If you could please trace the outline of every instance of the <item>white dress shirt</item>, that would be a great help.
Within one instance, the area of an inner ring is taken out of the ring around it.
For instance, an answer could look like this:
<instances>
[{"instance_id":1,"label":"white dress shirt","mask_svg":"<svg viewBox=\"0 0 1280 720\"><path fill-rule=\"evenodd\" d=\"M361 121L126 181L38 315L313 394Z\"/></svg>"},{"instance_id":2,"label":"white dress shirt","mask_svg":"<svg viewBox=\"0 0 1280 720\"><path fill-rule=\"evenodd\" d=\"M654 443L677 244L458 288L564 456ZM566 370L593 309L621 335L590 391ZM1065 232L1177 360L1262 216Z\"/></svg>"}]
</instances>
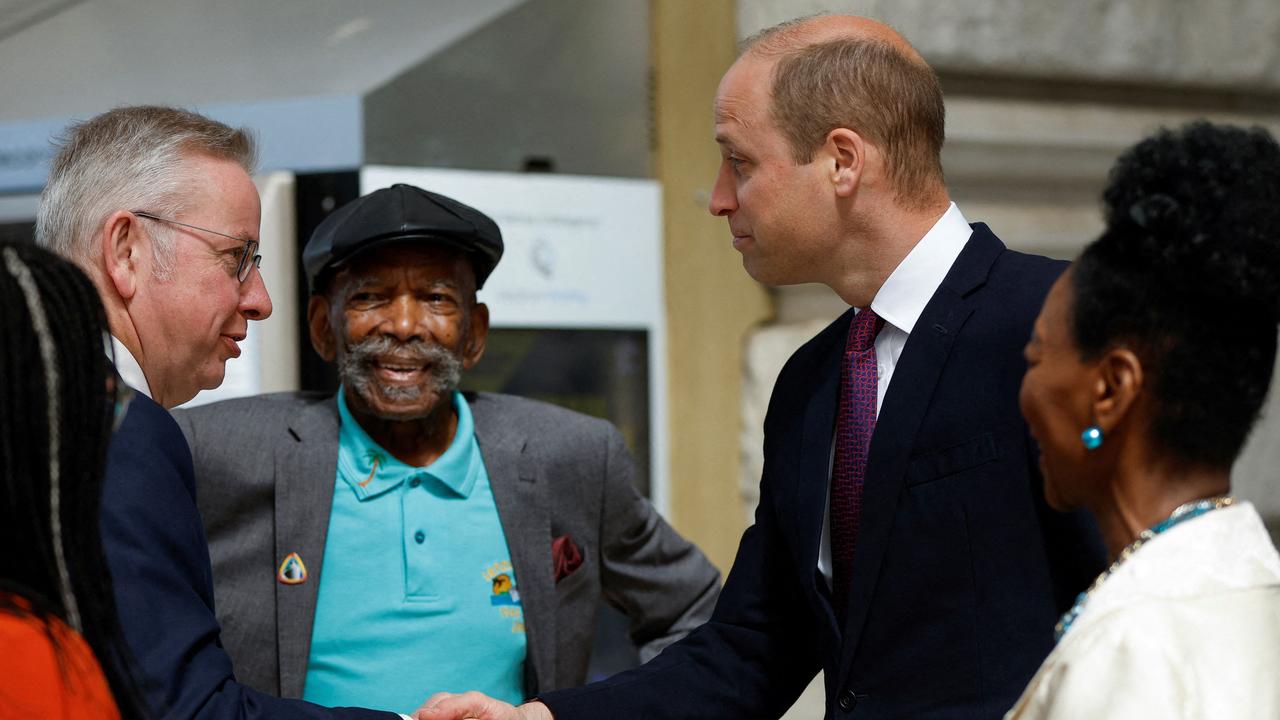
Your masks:
<instances>
[{"instance_id":1,"label":"white dress shirt","mask_svg":"<svg viewBox=\"0 0 1280 720\"><path fill-rule=\"evenodd\" d=\"M122 380L136 391L142 393L148 397L152 397L148 382L139 363L126 346L117 338L113 335L111 339L113 351L113 358L116 370Z\"/></svg>"},{"instance_id":2,"label":"white dress shirt","mask_svg":"<svg viewBox=\"0 0 1280 720\"><path fill-rule=\"evenodd\" d=\"M890 384L894 369L910 334L928 302L933 296L972 234L972 229L954 202L892 272L873 299L871 309L884 320L884 325L874 342L878 366L877 400L876 409L878 415ZM830 495L829 490L817 568L830 586L831 578ZM833 439L830 459L834 460L835 444Z\"/></svg>"}]
</instances>

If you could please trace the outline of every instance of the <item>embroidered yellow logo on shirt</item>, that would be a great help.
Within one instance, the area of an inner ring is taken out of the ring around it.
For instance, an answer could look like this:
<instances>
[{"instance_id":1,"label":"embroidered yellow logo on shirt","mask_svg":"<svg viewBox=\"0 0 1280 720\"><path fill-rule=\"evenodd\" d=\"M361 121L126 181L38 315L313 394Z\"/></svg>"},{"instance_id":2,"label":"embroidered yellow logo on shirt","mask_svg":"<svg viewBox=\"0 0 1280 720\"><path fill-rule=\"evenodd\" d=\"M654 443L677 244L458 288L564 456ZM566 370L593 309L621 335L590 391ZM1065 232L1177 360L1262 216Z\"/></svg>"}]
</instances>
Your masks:
<instances>
[{"instance_id":1,"label":"embroidered yellow logo on shirt","mask_svg":"<svg viewBox=\"0 0 1280 720\"><path fill-rule=\"evenodd\" d=\"M484 573L484 577L491 583L490 604L498 608L501 617L512 621L511 632L516 633L525 633L521 599L516 584L511 562L504 560L489 566Z\"/></svg>"},{"instance_id":2,"label":"embroidered yellow logo on shirt","mask_svg":"<svg viewBox=\"0 0 1280 720\"><path fill-rule=\"evenodd\" d=\"M520 604L519 592L515 587L512 577L508 574L503 573L496 576L492 579L492 591L490 599L492 605L496 606L503 605L516 605Z\"/></svg>"},{"instance_id":3,"label":"embroidered yellow logo on shirt","mask_svg":"<svg viewBox=\"0 0 1280 720\"><path fill-rule=\"evenodd\" d=\"M282 562L278 570L277 579L280 583L288 585L295 585L304 583L307 579L307 571L305 565L299 555L295 552L286 556Z\"/></svg>"}]
</instances>

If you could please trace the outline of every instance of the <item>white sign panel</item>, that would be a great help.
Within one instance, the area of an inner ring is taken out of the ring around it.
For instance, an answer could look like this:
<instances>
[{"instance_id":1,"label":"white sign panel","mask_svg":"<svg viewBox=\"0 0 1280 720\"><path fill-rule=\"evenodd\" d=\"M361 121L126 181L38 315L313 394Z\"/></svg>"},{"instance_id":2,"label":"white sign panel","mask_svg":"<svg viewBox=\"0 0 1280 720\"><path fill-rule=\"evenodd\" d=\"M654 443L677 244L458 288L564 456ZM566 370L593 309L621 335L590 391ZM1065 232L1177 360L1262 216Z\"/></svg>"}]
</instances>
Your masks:
<instances>
[{"instance_id":1,"label":"white sign panel","mask_svg":"<svg viewBox=\"0 0 1280 720\"><path fill-rule=\"evenodd\" d=\"M506 248L502 259L480 294L489 307L494 326L503 327L656 329L663 319L660 186L655 182L643 180L372 166L362 170L361 194L405 182L455 199L490 215L500 227Z\"/></svg>"}]
</instances>

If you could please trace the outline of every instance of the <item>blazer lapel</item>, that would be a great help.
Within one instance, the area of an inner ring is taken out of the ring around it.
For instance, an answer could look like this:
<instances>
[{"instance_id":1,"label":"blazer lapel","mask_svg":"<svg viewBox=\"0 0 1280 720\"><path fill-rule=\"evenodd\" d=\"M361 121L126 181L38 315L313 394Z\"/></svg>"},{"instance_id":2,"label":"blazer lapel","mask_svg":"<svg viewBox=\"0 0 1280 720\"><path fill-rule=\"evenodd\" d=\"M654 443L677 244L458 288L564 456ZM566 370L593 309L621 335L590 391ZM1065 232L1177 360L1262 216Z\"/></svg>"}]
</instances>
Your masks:
<instances>
[{"instance_id":1,"label":"blazer lapel","mask_svg":"<svg viewBox=\"0 0 1280 720\"><path fill-rule=\"evenodd\" d=\"M536 464L527 456L525 436L519 429L505 422L492 397L468 394L477 437L512 561L524 616L527 642L525 676L526 692L530 695L556 687L555 664L556 631L555 590L551 549L551 526L545 483L538 475Z\"/></svg>"},{"instance_id":2,"label":"blazer lapel","mask_svg":"<svg viewBox=\"0 0 1280 720\"><path fill-rule=\"evenodd\" d=\"M810 577L807 586L812 588L815 607L826 620L832 637L839 632L836 616L830 602L821 600L822 593L817 586L818 580L817 565L822 539L831 471L830 462L838 400L842 345L833 341L830 349L818 354L823 359L815 372L816 385L809 395L809 401L805 409L799 471L796 490L799 517L796 526L801 529L799 567ZM853 315L851 310L833 326L840 329L833 337L844 338Z\"/></svg>"},{"instance_id":3,"label":"blazer lapel","mask_svg":"<svg viewBox=\"0 0 1280 720\"><path fill-rule=\"evenodd\" d=\"M991 266L1005 248L983 224L976 224L972 236L917 321L894 370L894 376L882 405L869 450L863 506L855 555L840 669L841 679L848 673L872 599L898 500L904 485L907 468L916 436L954 341L972 312L971 294L984 283Z\"/></svg>"},{"instance_id":4,"label":"blazer lapel","mask_svg":"<svg viewBox=\"0 0 1280 720\"><path fill-rule=\"evenodd\" d=\"M292 586L277 582L275 586L279 661L280 692L282 697L300 697L304 687L324 551L336 477L339 421L336 400L332 398L307 406L289 426L290 441L278 445L275 457L275 524L275 560L278 566L290 553L298 553L308 573L306 581Z\"/></svg>"}]
</instances>

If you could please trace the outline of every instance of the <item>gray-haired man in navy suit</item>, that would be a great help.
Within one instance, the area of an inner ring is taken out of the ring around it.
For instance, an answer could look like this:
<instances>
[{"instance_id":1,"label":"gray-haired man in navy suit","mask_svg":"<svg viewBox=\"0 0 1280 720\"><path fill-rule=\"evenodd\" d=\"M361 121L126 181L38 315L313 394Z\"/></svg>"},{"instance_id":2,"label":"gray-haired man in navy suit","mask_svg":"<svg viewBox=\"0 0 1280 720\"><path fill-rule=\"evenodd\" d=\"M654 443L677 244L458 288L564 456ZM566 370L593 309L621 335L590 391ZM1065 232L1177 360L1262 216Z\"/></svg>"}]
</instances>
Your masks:
<instances>
[{"instance_id":1,"label":"gray-haired man in navy suit","mask_svg":"<svg viewBox=\"0 0 1280 720\"><path fill-rule=\"evenodd\" d=\"M274 697L240 683L219 638L208 548L197 509L189 448L167 409L191 399L199 390L221 385L226 361L236 356L252 322L269 316L273 307L258 270L260 200L251 178L255 155L253 139L244 131L181 108L138 106L113 109L69 128L53 161L37 214L37 241L78 263L94 282L106 312L118 372L138 392L109 448L101 508L101 535L125 640L136 662L140 685L155 717L208 720L320 720L325 719L394 720L395 714L355 708L332 708Z\"/></svg>"}]
</instances>

